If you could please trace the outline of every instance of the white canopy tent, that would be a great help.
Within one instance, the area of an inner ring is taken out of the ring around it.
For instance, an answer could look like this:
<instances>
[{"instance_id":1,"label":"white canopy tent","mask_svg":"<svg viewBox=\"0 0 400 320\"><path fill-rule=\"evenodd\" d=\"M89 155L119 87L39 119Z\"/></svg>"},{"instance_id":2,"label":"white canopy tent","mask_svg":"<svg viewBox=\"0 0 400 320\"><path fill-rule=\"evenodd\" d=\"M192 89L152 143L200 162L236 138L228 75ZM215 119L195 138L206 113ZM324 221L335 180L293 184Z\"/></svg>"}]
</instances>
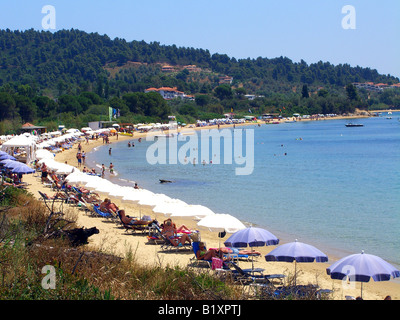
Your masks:
<instances>
[{"instance_id":1,"label":"white canopy tent","mask_svg":"<svg viewBox=\"0 0 400 320\"><path fill-rule=\"evenodd\" d=\"M35 140L30 137L28 137L24 135L19 135L9 140L2 144L1 149L1 150L6 152L11 155L15 156L19 160L23 162L30 163L30 162L35 160L36 158L35 153L36 149L36 145ZM22 149L26 155L21 157L17 157L14 152L16 148Z\"/></svg>"}]
</instances>

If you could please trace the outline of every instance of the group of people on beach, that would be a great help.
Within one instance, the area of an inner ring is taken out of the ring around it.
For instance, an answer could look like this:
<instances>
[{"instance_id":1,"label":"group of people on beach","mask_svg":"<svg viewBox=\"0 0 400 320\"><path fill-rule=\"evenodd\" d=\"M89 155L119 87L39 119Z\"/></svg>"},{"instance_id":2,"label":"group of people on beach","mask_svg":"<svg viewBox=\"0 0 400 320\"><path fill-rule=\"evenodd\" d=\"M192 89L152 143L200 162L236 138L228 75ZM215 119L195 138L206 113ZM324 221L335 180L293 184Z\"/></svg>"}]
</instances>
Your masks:
<instances>
[{"instance_id":1,"label":"group of people on beach","mask_svg":"<svg viewBox=\"0 0 400 320\"><path fill-rule=\"evenodd\" d=\"M84 165L85 163L86 155L85 151L82 150L82 147L80 142L78 145L78 151L76 155L76 156L78 163L78 167L81 167L83 163Z\"/></svg>"}]
</instances>

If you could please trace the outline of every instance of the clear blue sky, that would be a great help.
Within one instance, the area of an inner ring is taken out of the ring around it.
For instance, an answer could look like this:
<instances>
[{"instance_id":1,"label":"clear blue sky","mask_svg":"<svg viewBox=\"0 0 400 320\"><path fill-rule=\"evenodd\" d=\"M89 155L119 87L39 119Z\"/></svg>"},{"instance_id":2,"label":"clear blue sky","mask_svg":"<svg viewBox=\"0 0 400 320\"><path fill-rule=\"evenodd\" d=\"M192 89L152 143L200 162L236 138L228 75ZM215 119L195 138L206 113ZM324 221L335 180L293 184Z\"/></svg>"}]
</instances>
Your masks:
<instances>
[{"instance_id":1,"label":"clear blue sky","mask_svg":"<svg viewBox=\"0 0 400 320\"><path fill-rule=\"evenodd\" d=\"M56 10L56 31L62 29L75 29L107 35L112 39L116 37L132 40L156 41L162 44L208 49L212 53L225 53L231 57L240 58L274 57L285 56L297 62L302 59L309 64L320 61L328 61L334 64L347 63L353 66L371 67L381 73L400 77L400 0L328 0L251 0L247 1L231 0L113 0L68 0L16 0L8 1L0 0L0 29L20 30L33 29L42 31L43 5L53 5ZM342 29L342 19L347 15L341 12L344 5L352 5L355 9L356 29Z\"/></svg>"}]
</instances>

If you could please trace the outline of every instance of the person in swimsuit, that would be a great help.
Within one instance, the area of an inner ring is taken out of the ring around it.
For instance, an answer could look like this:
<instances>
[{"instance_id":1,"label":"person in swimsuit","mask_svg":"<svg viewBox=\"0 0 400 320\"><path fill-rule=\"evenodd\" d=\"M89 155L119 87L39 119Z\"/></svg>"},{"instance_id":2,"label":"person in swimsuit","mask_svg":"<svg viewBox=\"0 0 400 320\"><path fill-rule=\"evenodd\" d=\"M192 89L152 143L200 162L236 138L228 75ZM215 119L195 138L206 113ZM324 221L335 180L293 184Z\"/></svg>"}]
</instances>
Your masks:
<instances>
[{"instance_id":1,"label":"person in swimsuit","mask_svg":"<svg viewBox=\"0 0 400 320\"><path fill-rule=\"evenodd\" d=\"M214 257L222 258L222 252L217 252L216 250L210 249L212 250L207 250L205 247L205 246L204 242L199 242L199 249L196 254L197 259L200 260L210 260Z\"/></svg>"}]
</instances>

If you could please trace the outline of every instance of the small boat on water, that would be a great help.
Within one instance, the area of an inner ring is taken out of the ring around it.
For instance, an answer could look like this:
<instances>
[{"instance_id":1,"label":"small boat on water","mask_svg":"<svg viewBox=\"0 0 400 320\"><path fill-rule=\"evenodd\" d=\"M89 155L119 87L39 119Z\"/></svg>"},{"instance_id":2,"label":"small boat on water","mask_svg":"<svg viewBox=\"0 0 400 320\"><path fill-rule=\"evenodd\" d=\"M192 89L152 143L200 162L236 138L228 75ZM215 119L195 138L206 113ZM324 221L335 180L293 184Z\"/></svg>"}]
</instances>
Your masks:
<instances>
[{"instance_id":1,"label":"small boat on water","mask_svg":"<svg viewBox=\"0 0 400 320\"><path fill-rule=\"evenodd\" d=\"M363 124L356 124L352 123L348 123L344 126L349 127L363 127Z\"/></svg>"},{"instance_id":2,"label":"small boat on water","mask_svg":"<svg viewBox=\"0 0 400 320\"><path fill-rule=\"evenodd\" d=\"M173 182L169 180L159 179L160 183L171 183Z\"/></svg>"}]
</instances>

